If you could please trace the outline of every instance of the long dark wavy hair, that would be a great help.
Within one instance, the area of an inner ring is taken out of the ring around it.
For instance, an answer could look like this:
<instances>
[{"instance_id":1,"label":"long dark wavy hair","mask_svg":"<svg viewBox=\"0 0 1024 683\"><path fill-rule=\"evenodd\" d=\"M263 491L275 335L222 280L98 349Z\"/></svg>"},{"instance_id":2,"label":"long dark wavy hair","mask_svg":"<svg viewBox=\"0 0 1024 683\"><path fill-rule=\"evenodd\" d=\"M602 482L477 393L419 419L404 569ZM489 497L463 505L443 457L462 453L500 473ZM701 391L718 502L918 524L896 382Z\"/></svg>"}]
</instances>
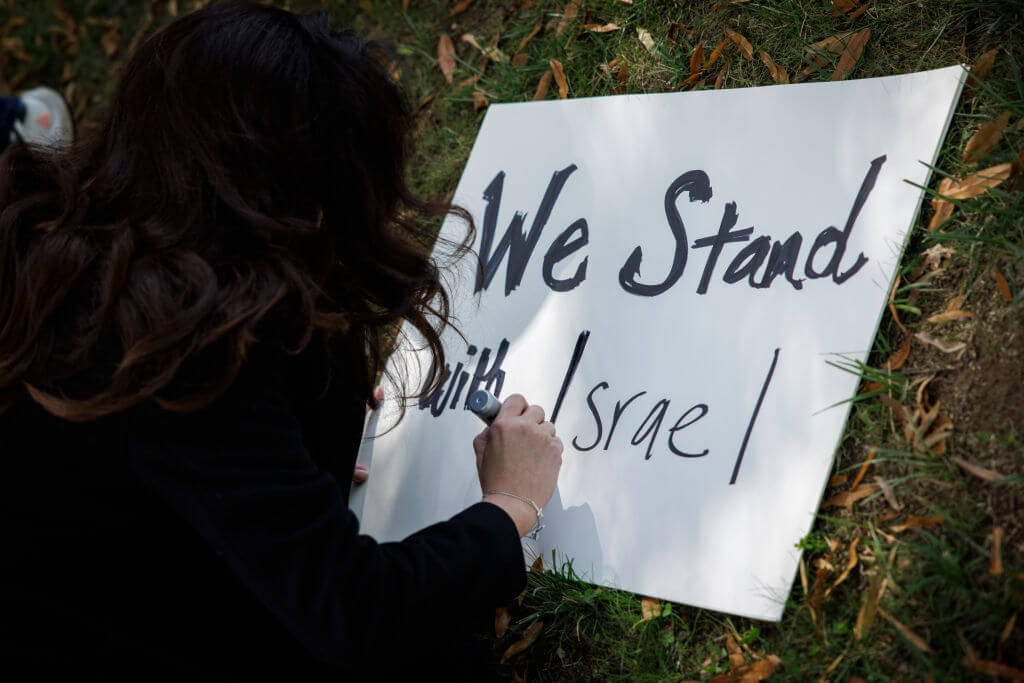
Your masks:
<instances>
[{"instance_id":1,"label":"long dark wavy hair","mask_svg":"<svg viewBox=\"0 0 1024 683\"><path fill-rule=\"evenodd\" d=\"M435 388L444 359L439 333L449 321L449 300L426 246L433 241L428 219L463 211L416 198L404 180L412 115L385 71L384 47L331 29L324 13L301 16L258 4L232 3L204 9L178 19L143 43L125 67L101 130L78 148L62 151L14 145L0 157L0 412L27 396L54 415L73 421L91 420L152 400L170 411L190 411L209 405L233 383L254 343L270 344L297 354L315 341L329 347L339 339L365 356L365 391L384 366L385 338L403 320L417 329L434 358L423 393Z\"/></svg>"}]
</instances>

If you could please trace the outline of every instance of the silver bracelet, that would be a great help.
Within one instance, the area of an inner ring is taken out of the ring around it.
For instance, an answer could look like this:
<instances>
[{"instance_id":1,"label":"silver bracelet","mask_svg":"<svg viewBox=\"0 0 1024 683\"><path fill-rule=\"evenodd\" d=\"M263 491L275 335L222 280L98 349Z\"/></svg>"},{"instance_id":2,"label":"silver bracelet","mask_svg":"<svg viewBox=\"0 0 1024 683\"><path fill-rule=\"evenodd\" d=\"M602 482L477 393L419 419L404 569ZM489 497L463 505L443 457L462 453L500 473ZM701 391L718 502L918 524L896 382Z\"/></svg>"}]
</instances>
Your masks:
<instances>
[{"instance_id":1,"label":"silver bracelet","mask_svg":"<svg viewBox=\"0 0 1024 683\"><path fill-rule=\"evenodd\" d=\"M546 527L541 524L543 517L543 510L532 500L514 493L503 491L488 491L484 495L505 495L527 503L533 508L537 516L537 520L534 527L525 535L536 541L541 530Z\"/></svg>"}]
</instances>

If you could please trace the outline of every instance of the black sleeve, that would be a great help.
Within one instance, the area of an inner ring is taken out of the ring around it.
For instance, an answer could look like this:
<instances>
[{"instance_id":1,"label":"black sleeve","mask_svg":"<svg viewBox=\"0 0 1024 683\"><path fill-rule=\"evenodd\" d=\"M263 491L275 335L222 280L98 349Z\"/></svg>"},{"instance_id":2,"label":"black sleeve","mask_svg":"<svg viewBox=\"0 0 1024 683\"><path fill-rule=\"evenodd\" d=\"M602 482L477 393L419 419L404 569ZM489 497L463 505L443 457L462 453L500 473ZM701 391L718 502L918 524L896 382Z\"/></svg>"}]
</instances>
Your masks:
<instances>
[{"instance_id":1,"label":"black sleeve","mask_svg":"<svg viewBox=\"0 0 1024 683\"><path fill-rule=\"evenodd\" d=\"M510 517L497 506L479 502L449 520L429 527L398 543L380 543L359 534L358 521L345 504L338 481L315 466L303 443L301 430L284 394L268 387L251 386L227 394L210 409L187 415L171 415L155 409L139 416L127 438L125 451L131 466L141 480L187 521L314 658L339 668L373 657L378 674L402 663L394 656L395 646L438 615L452 624L514 598L525 586L525 570L518 533Z\"/></svg>"}]
</instances>

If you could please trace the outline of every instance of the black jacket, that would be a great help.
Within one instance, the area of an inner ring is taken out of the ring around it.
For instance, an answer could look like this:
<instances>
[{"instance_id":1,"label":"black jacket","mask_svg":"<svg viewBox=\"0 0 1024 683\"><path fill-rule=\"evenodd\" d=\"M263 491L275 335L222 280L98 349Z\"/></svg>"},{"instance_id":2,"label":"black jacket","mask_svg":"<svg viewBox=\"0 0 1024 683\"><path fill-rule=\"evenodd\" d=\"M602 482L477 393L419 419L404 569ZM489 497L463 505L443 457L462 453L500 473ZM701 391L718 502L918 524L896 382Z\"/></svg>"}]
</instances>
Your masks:
<instances>
[{"instance_id":1,"label":"black jacket","mask_svg":"<svg viewBox=\"0 0 1024 683\"><path fill-rule=\"evenodd\" d=\"M34 674L57 670L77 672L80 679L295 680L387 678L404 671L464 674L465 632L471 619L518 594L525 584L525 574L518 534L510 518L498 507L482 502L401 542L380 544L359 533L357 521L346 505L349 483L362 426L363 406L337 381L322 397L295 387L294 370L282 356L268 355L248 363L232 388L209 409L189 414L171 414L149 405L86 424L65 423L25 400L0 415L0 592L0 656L7 664L28 662Z\"/></svg>"}]
</instances>

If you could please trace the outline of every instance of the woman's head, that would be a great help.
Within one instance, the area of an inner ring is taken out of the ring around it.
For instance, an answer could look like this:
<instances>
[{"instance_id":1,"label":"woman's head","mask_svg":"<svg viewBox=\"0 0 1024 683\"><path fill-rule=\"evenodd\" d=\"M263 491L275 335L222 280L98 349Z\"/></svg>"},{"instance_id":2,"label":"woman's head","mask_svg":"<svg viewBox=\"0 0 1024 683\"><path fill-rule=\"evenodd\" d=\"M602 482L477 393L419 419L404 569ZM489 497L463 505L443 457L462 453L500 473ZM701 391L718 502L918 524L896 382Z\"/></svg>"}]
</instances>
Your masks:
<instances>
[{"instance_id":1,"label":"woman's head","mask_svg":"<svg viewBox=\"0 0 1024 683\"><path fill-rule=\"evenodd\" d=\"M102 127L91 140L69 153L14 146L0 160L0 407L27 392L49 412L80 421L115 412L151 398L172 409L188 410L210 403L233 381L251 344L258 339L297 352L314 339L329 346L342 338L369 350L368 378L382 368L383 334L404 318L420 330L439 361L442 353L435 325L447 319L447 300L435 266L424 251L427 230L415 219L445 211L411 195L404 178L409 117L399 93L386 76L382 49L351 34L331 32L324 14L301 16L255 4L225 4L183 16L143 43L125 68Z\"/></svg>"}]
</instances>

